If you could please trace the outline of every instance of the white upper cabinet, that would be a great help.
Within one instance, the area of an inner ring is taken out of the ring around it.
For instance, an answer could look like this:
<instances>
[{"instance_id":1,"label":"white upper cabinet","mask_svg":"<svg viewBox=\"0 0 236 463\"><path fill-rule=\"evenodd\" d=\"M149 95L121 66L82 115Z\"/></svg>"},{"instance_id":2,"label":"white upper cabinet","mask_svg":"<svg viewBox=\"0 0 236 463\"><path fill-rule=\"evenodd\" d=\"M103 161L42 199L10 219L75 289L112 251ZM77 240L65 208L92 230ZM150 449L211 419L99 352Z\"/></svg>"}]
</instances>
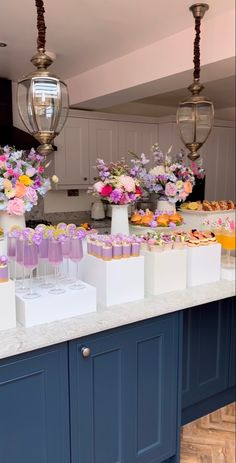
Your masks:
<instances>
[{"instance_id":1,"label":"white upper cabinet","mask_svg":"<svg viewBox=\"0 0 236 463\"><path fill-rule=\"evenodd\" d=\"M54 155L54 167L56 175L59 177L59 188L62 187L75 188L79 185L89 185L89 153L88 146L89 138L88 133L89 121L86 119L69 117L64 128L60 134L55 140L55 143L57 147L57 151Z\"/></svg>"},{"instance_id":2,"label":"white upper cabinet","mask_svg":"<svg viewBox=\"0 0 236 463\"><path fill-rule=\"evenodd\" d=\"M142 153L144 153L149 157L152 145L158 141L158 128L157 124L152 124L123 122L119 122L119 158L124 157L128 163L131 158L128 154L129 151L133 152L139 155Z\"/></svg>"},{"instance_id":3,"label":"white upper cabinet","mask_svg":"<svg viewBox=\"0 0 236 463\"><path fill-rule=\"evenodd\" d=\"M89 148L90 170L90 183L93 183L96 178L97 172L95 168L97 158L100 158L107 162L115 161L119 159L118 152L118 122L114 121L98 120L89 120Z\"/></svg>"}]
</instances>

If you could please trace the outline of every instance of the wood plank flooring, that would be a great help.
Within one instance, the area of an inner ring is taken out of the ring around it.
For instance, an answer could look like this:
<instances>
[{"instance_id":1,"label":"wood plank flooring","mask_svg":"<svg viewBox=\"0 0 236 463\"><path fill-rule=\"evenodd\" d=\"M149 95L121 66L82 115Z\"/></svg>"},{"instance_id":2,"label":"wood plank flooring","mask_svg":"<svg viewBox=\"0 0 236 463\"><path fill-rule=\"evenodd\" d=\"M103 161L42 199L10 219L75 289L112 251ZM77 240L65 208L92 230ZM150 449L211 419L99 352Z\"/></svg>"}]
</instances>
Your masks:
<instances>
[{"instance_id":1,"label":"wood plank flooring","mask_svg":"<svg viewBox=\"0 0 236 463\"><path fill-rule=\"evenodd\" d=\"M236 437L236 402L235 402L195 421L186 425L182 428L181 443L181 463L236 463L235 453L236 451L235 441Z\"/></svg>"}]
</instances>

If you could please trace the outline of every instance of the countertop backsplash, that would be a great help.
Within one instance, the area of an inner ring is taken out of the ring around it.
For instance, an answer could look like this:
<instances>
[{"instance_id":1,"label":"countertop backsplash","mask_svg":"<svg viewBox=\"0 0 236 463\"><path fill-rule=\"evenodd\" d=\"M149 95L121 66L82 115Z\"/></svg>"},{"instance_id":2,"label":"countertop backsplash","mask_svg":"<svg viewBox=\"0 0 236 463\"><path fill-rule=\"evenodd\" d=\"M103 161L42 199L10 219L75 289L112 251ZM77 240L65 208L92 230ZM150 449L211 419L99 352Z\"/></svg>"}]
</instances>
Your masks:
<instances>
[{"instance_id":1,"label":"countertop backsplash","mask_svg":"<svg viewBox=\"0 0 236 463\"><path fill-rule=\"evenodd\" d=\"M64 212L58 212L44 213L44 205L43 200L44 199L40 198L38 205L33 208L31 212L26 213L26 220L42 220L50 222L53 224L56 224L60 222L70 223L74 223L78 225L82 223L88 223L94 228L110 228L111 224L111 220L108 218L101 220L91 220L91 211Z\"/></svg>"}]
</instances>

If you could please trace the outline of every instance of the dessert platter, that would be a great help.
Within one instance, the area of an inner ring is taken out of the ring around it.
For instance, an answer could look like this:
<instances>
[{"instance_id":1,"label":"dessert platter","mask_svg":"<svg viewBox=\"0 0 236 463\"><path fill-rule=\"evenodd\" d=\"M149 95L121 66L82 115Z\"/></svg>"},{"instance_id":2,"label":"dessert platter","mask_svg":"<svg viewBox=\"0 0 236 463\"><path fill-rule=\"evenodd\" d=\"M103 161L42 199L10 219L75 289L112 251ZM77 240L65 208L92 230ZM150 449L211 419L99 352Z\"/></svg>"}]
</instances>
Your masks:
<instances>
[{"instance_id":1,"label":"dessert platter","mask_svg":"<svg viewBox=\"0 0 236 463\"><path fill-rule=\"evenodd\" d=\"M140 209L135 211L132 215L130 221L130 229L131 233L135 233L141 231L148 231L151 229L157 229L160 231L164 231L168 229L171 230L177 228L180 230L183 223L183 218L179 212L169 211L155 211L155 213L147 209L144 211Z\"/></svg>"},{"instance_id":2,"label":"dessert platter","mask_svg":"<svg viewBox=\"0 0 236 463\"><path fill-rule=\"evenodd\" d=\"M145 234L140 236L141 240L141 249L145 251L157 252L168 251L178 249L184 249L187 245L187 247L191 247L208 246L217 243L216 237L214 233L210 231L199 231L194 229L187 232L183 231L175 231L172 233L168 233L155 231L149 232Z\"/></svg>"},{"instance_id":3,"label":"dessert platter","mask_svg":"<svg viewBox=\"0 0 236 463\"><path fill-rule=\"evenodd\" d=\"M231 200L211 201L204 200L203 202L199 201L193 202L186 202L182 204L181 204L180 208L181 212L194 213L201 213L218 212L223 212L234 211L236 207L235 203Z\"/></svg>"}]
</instances>

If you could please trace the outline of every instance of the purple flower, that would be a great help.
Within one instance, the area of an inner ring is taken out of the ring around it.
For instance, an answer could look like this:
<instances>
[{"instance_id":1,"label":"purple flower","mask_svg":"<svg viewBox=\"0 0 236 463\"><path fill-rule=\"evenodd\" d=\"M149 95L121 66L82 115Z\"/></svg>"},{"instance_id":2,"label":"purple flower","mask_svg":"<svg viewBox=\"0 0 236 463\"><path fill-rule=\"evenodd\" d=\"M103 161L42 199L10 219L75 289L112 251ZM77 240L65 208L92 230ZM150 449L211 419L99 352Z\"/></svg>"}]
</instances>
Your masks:
<instances>
[{"instance_id":1,"label":"purple flower","mask_svg":"<svg viewBox=\"0 0 236 463\"><path fill-rule=\"evenodd\" d=\"M34 233L32 237L32 240L34 243L35 244L38 246L41 244L42 240L42 233L38 231L34 232Z\"/></svg>"},{"instance_id":2,"label":"purple flower","mask_svg":"<svg viewBox=\"0 0 236 463\"><path fill-rule=\"evenodd\" d=\"M169 226L171 229L175 229L176 228L176 224L173 222L169 222Z\"/></svg>"},{"instance_id":3,"label":"purple flower","mask_svg":"<svg viewBox=\"0 0 236 463\"><path fill-rule=\"evenodd\" d=\"M122 195L122 190L118 188L117 188L113 190L110 196L111 201L116 204L118 204L120 202Z\"/></svg>"},{"instance_id":4,"label":"purple flower","mask_svg":"<svg viewBox=\"0 0 236 463\"><path fill-rule=\"evenodd\" d=\"M149 224L150 227L152 228L156 228L157 226L157 222L154 220L152 220Z\"/></svg>"}]
</instances>

